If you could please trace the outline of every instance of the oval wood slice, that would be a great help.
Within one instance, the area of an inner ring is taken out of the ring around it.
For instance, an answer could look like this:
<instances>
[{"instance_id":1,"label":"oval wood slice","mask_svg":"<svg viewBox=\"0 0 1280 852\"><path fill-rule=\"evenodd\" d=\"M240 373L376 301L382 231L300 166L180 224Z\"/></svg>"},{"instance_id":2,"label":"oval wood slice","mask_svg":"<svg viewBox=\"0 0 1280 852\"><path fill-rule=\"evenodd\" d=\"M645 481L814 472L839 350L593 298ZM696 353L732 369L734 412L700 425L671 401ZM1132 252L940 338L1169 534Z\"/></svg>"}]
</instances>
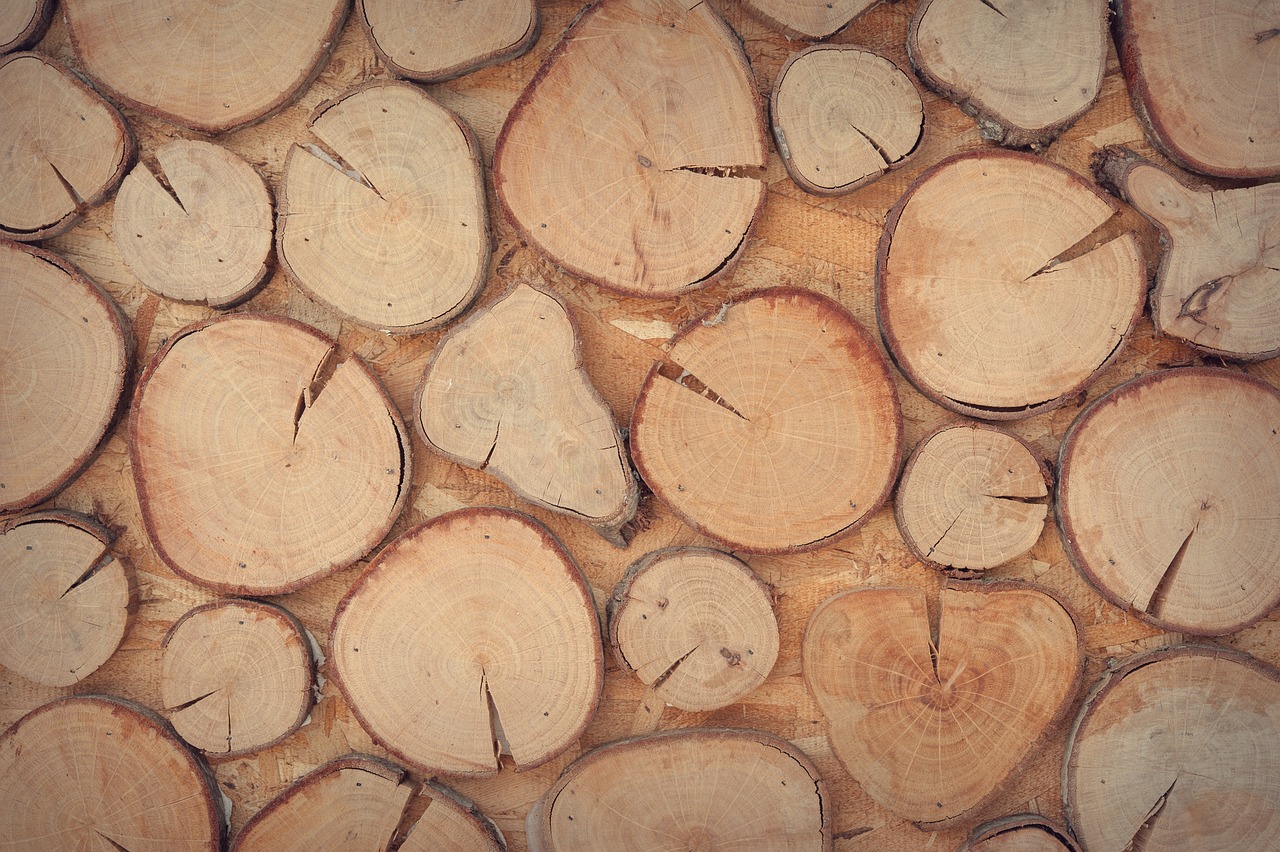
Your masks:
<instances>
[{"instance_id":1,"label":"oval wood slice","mask_svg":"<svg viewBox=\"0 0 1280 852\"><path fill-rule=\"evenodd\" d=\"M540 31L540 20L534 0L485 0L465 2L454 0L356 0L357 21L368 35L379 58L397 75L428 83L449 80L486 66L514 59L528 51L537 39Z\"/></svg>"},{"instance_id":2,"label":"oval wood slice","mask_svg":"<svg viewBox=\"0 0 1280 852\"><path fill-rule=\"evenodd\" d=\"M460 852L504 852L508 848L504 837L494 822L480 812L473 803L443 785L429 781L424 783L420 798L427 799L426 809L413 825L397 852L434 852L438 850L456 850Z\"/></svg>"},{"instance_id":3,"label":"oval wood slice","mask_svg":"<svg viewBox=\"0 0 1280 852\"><path fill-rule=\"evenodd\" d=\"M265 282L269 272L273 233L272 199L262 177L244 160L213 143L179 139L167 143L156 150L157 172L141 163L122 182L113 211L113 238L126 265L150 291L169 298L225 309L252 296Z\"/></svg>"},{"instance_id":4,"label":"oval wood slice","mask_svg":"<svg viewBox=\"0 0 1280 852\"><path fill-rule=\"evenodd\" d=\"M788 37L809 40L820 40L830 37L846 27L855 19L877 4L880 0L743 0L743 7Z\"/></svg>"},{"instance_id":5,"label":"oval wood slice","mask_svg":"<svg viewBox=\"0 0 1280 852\"><path fill-rule=\"evenodd\" d=\"M1280 850L1280 739L1280 671L1246 655L1214 646L1177 646L1132 657L1107 672L1082 708L1067 743L1063 786L1068 818L1084 849L1139 849L1149 852L1201 849Z\"/></svg>"},{"instance_id":6,"label":"oval wood slice","mask_svg":"<svg viewBox=\"0 0 1280 852\"><path fill-rule=\"evenodd\" d=\"M671 343L666 364L656 364L643 385L633 411L630 436L633 459L646 484L688 524L734 549L771 554L819 548L856 528L887 499L901 458L902 428L898 399L887 365L868 334L837 302L805 290L781 288L758 292L688 325Z\"/></svg>"},{"instance_id":7,"label":"oval wood slice","mask_svg":"<svg viewBox=\"0 0 1280 852\"><path fill-rule=\"evenodd\" d=\"M772 131L784 165L799 186L821 196L847 193L902 165L917 148L924 132L924 109L920 94L908 76L889 60L870 51L845 46L819 45L794 54L778 74L771 97Z\"/></svg>"},{"instance_id":8,"label":"oval wood slice","mask_svg":"<svg viewBox=\"0 0 1280 852\"><path fill-rule=\"evenodd\" d=\"M1056 598L1032 587L1012 582L951 583L943 590L937 626L931 628L922 589L872 588L842 592L820 605L811 618L802 643L803 674L827 721L832 750L846 769L876 802L924 828L949 827L981 819L984 806L1015 778L1022 763L1068 713L1083 674L1084 651L1073 614Z\"/></svg>"},{"instance_id":9,"label":"oval wood slice","mask_svg":"<svg viewBox=\"0 0 1280 852\"><path fill-rule=\"evenodd\" d=\"M1015 814L986 823L973 830L969 838L956 852L1080 852L1080 848L1067 829L1037 814Z\"/></svg>"},{"instance_id":10,"label":"oval wood slice","mask_svg":"<svg viewBox=\"0 0 1280 852\"><path fill-rule=\"evenodd\" d=\"M743 563L729 554L706 548L682 547L658 550L633 563L615 589L608 605L609 639L619 663L649 686L667 703L688 711L712 711L733 703L765 681L779 654L779 633L769 588Z\"/></svg>"},{"instance_id":11,"label":"oval wood slice","mask_svg":"<svg viewBox=\"0 0 1280 852\"><path fill-rule=\"evenodd\" d=\"M362 85L318 107L310 119L310 128L326 147L293 145L286 157L279 204L278 253L282 265L302 288L344 315L374 328L397 333L419 332L446 323L466 309L482 288L490 255L487 213L478 142L466 123L431 99L422 89L406 82L378 81Z\"/></svg>"},{"instance_id":12,"label":"oval wood slice","mask_svg":"<svg viewBox=\"0 0 1280 852\"><path fill-rule=\"evenodd\" d=\"M8 513L37 504L60 491L88 465L119 412L132 355L132 340L124 314L101 287L59 257L47 252L0 239L0 303L5 306L0 335L0 512Z\"/></svg>"},{"instance_id":13,"label":"oval wood slice","mask_svg":"<svg viewBox=\"0 0 1280 852\"><path fill-rule=\"evenodd\" d=\"M339 604L331 633L332 673L356 716L379 744L425 773L488 775L497 772L501 754L509 754L518 770L538 766L570 747L594 715L604 678L598 621L585 579L566 550L537 521L506 509L477 508L454 511L415 528L384 549Z\"/></svg>"},{"instance_id":14,"label":"oval wood slice","mask_svg":"<svg viewBox=\"0 0 1280 852\"><path fill-rule=\"evenodd\" d=\"M1115 359L1141 313L1146 285L1143 257L1132 234L1114 234L1115 203L1080 176L1027 154L999 150L959 154L921 174L891 211L877 253L877 314L885 344L908 379L931 400L963 414L986 419L1015 419L1047 411L1073 397Z\"/></svg>"},{"instance_id":15,"label":"oval wood slice","mask_svg":"<svg viewBox=\"0 0 1280 852\"><path fill-rule=\"evenodd\" d=\"M50 23L55 5L54 0L11 0L0 7L0 54L24 48L36 43L42 38Z\"/></svg>"},{"instance_id":16,"label":"oval wood slice","mask_svg":"<svg viewBox=\"0 0 1280 852\"><path fill-rule=\"evenodd\" d=\"M1280 602L1280 525L1277 521L1276 496L1280 489L1280 391L1258 379L1224 369L1186 368L1154 373L1131 380L1100 399L1082 413L1067 432L1060 451L1057 509L1065 550L1077 568L1112 603L1164 629L1202 635L1217 635L1238 631L1260 619Z\"/></svg>"},{"instance_id":17,"label":"oval wood slice","mask_svg":"<svg viewBox=\"0 0 1280 852\"><path fill-rule=\"evenodd\" d=\"M667 297L712 283L734 265L764 199L765 185L760 175L766 160L763 123L754 78L736 35L708 4L671 0L604 0L589 7L572 25L511 110L497 140L493 171L498 197L520 233L568 271L632 296Z\"/></svg>"},{"instance_id":18,"label":"oval wood slice","mask_svg":"<svg viewBox=\"0 0 1280 852\"><path fill-rule=\"evenodd\" d=\"M126 631L130 598L129 582L124 564L111 554L112 533L96 520L72 512L50 511L25 514L0 524L0 658L0 665L27 679L52 687L70 686L93 673L116 651Z\"/></svg>"},{"instance_id":19,"label":"oval wood slice","mask_svg":"<svg viewBox=\"0 0 1280 852\"><path fill-rule=\"evenodd\" d=\"M160 718L143 706L110 696L84 695L59 700L33 710L0 735L0 796L6 804L0 811L0 836L14 849L42 849L129 850L133 852L167 852L177 850L216 852L222 848L224 821L221 792L204 762L188 750Z\"/></svg>"},{"instance_id":20,"label":"oval wood slice","mask_svg":"<svg viewBox=\"0 0 1280 852\"><path fill-rule=\"evenodd\" d=\"M161 348L143 374L131 411L130 446L133 473L147 530L159 556L181 576L219 592L233 594L279 594L292 591L343 568L365 555L386 535L405 503L410 477L410 449L403 421L368 366L310 327L280 317L244 314L227 316L186 327Z\"/></svg>"}]
</instances>

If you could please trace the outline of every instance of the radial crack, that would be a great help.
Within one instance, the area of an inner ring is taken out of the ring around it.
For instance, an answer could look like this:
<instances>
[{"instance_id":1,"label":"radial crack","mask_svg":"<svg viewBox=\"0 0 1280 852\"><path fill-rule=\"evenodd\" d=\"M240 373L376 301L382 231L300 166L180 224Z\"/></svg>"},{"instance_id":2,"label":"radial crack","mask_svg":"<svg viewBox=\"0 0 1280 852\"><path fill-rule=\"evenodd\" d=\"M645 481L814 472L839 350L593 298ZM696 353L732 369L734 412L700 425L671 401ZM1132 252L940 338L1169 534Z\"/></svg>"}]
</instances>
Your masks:
<instances>
[{"instance_id":1,"label":"radial crack","mask_svg":"<svg viewBox=\"0 0 1280 852\"><path fill-rule=\"evenodd\" d=\"M660 375L673 381L677 384L694 392L715 403L743 420L749 420L723 397L714 391L702 380L673 362L667 362L658 370Z\"/></svg>"},{"instance_id":2,"label":"radial crack","mask_svg":"<svg viewBox=\"0 0 1280 852\"><path fill-rule=\"evenodd\" d=\"M1165 791L1156 801L1145 817L1143 821L1128 844L1124 848L1129 852L1143 852L1150 840L1156 820L1163 812L1168 802L1170 796L1179 778L1177 776Z\"/></svg>"},{"instance_id":3,"label":"radial crack","mask_svg":"<svg viewBox=\"0 0 1280 852\"><path fill-rule=\"evenodd\" d=\"M85 205L85 201L72 184L62 173L53 162L46 160L50 168L78 210Z\"/></svg>"},{"instance_id":4,"label":"radial crack","mask_svg":"<svg viewBox=\"0 0 1280 852\"><path fill-rule=\"evenodd\" d=\"M370 190L381 198L382 196L374 185L359 171L345 162L341 156L334 151L312 142L301 145L312 155L346 177Z\"/></svg>"},{"instance_id":5,"label":"radial crack","mask_svg":"<svg viewBox=\"0 0 1280 852\"><path fill-rule=\"evenodd\" d=\"M189 214L181 199L171 185L159 161L155 161L154 166L148 162L147 167L148 171L152 176L156 183L174 202L185 214Z\"/></svg>"},{"instance_id":6,"label":"radial crack","mask_svg":"<svg viewBox=\"0 0 1280 852\"><path fill-rule=\"evenodd\" d=\"M495 766L499 764L502 754L512 754L511 748L504 731L497 706L487 682L487 674L482 671L481 687L489 712L491 738L493 742Z\"/></svg>"},{"instance_id":7,"label":"radial crack","mask_svg":"<svg viewBox=\"0 0 1280 852\"><path fill-rule=\"evenodd\" d=\"M675 672L682 662L695 652L701 646L701 642L677 659L661 674L653 681L652 686L655 690L661 687Z\"/></svg>"},{"instance_id":8,"label":"radial crack","mask_svg":"<svg viewBox=\"0 0 1280 852\"><path fill-rule=\"evenodd\" d=\"M173 707L166 708L166 712L175 713L182 711L191 707L218 693L220 689L215 689L200 696L177 705Z\"/></svg>"},{"instance_id":9,"label":"radial crack","mask_svg":"<svg viewBox=\"0 0 1280 852\"><path fill-rule=\"evenodd\" d=\"M961 510L938 538L928 550L925 555L927 557L932 555L932 554L945 538L961 517L967 510L969 506L965 506Z\"/></svg>"},{"instance_id":10,"label":"radial crack","mask_svg":"<svg viewBox=\"0 0 1280 852\"><path fill-rule=\"evenodd\" d=\"M131 852L128 848L124 846L98 829L94 829L95 833L112 846L112 847L119 852Z\"/></svg>"},{"instance_id":11,"label":"radial crack","mask_svg":"<svg viewBox=\"0 0 1280 852\"><path fill-rule=\"evenodd\" d=\"M663 171L683 171L723 178L759 178L763 170L758 166L741 165L727 166L681 165L667 169Z\"/></svg>"},{"instance_id":12,"label":"radial crack","mask_svg":"<svg viewBox=\"0 0 1280 852\"><path fill-rule=\"evenodd\" d=\"M1168 596L1178 573L1182 565L1190 543L1198 527L1198 522L1186 536L1153 591L1146 606L1140 609L1155 617L1160 617L1167 602Z\"/></svg>"},{"instance_id":13,"label":"radial crack","mask_svg":"<svg viewBox=\"0 0 1280 852\"><path fill-rule=\"evenodd\" d=\"M1044 263L1040 268L1023 280L1029 280L1038 276L1055 271L1059 267L1094 251L1116 240L1128 232L1126 225L1118 212L1113 212L1105 220L1075 242Z\"/></svg>"},{"instance_id":14,"label":"radial crack","mask_svg":"<svg viewBox=\"0 0 1280 852\"><path fill-rule=\"evenodd\" d=\"M1003 17L1008 17L990 0L979 0L980 3Z\"/></svg>"},{"instance_id":15,"label":"radial crack","mask_svg":"<svg viewBox=\"0 0 1280 852\"><path fill-rule=\"evenodd\" d=\"M336 346L331 346L327 350L317 366L309 382L302 389L295 407L294 420L294 441L296 442L301 421L303 416L316 402L344 359L339 356Z\"/></svg>"},{"instance_id":16,"label":"radial crack","mask_svg":"<svg viewBox=\"0 0 1280 852\"><path fill-rule=\"evenodd\" d=\"M104 547L103 551L87 568L80 576L75 579L59 597L59 599L64 598L73 591L88 581L100 571L115 560L108 549Z\"/></svg>"},{"instance_id":17,"label":"radial crack","mask_svg":"<svg viewBox=\"0 0 1280 852\"><path fill-rule=\"evenodd\" d=\"M1261 44L1280 35L1280 28L1273 28L1256 33L1254 37L1257 44Z\"/></svg>"}]
</instances>

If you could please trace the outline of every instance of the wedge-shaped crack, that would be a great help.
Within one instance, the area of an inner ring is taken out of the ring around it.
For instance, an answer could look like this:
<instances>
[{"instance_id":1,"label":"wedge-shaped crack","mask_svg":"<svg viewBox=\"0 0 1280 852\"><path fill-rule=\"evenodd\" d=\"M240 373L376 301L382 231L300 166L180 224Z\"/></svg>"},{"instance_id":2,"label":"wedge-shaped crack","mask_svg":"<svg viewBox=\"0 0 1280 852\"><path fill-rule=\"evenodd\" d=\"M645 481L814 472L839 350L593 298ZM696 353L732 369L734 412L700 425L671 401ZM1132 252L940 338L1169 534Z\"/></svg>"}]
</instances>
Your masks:
<instances>
[{"instance_id":1,"label":"wedge-shaped crack","mask_svg":"<svg viewBox=\"0 0 1280 852\"><path fill-rule=\"evenodd\" d=\"M314 406L327 385L346 358L339 353L338 347L332 346L327 350L317 366L310 380L301 390L296 404L293 422L294 427L293 436L296 442L303 415Z\"/></svg>"},{"instance_id":2,"label":"wedge-shaped crack","mask_svg":"<svg viewBox=\"0 0 1280 852\"><path fill-rule=\"evenodd\" d=\"M1099 249L1131 232L1117 211L1092 230L1050 259L1038 270L1027 277L1028 282L1035 277L1053 272L1061 266Z\"/></svg>"}]
</instances>

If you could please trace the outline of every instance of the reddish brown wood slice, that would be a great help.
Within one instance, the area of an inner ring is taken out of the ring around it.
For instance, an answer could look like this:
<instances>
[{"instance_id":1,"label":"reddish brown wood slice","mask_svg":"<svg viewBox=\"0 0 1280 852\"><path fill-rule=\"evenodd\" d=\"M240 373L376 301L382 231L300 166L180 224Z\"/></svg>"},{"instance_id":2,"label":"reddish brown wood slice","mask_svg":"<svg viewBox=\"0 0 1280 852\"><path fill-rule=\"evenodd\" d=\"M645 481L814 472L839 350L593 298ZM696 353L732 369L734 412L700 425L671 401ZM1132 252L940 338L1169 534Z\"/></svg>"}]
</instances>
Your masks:
<instances>
[{"instance_id":1,"label":"reddish brown wood slice","mask_svg":"<svg viewBox=\"0 0 1280 852\"><path fill-rule=\"evenodd\" d=\"M34 44L42 38L50 23L55 5L54 0L12 0L0 6L0 54L24 48Z\"/></svg>"},{"instance_id":2,"label":"reddish brown wood slice","mask_svg":"<svg viewBox=\"0 0 1280 852\"><path fill-rule=\"evenodd\" d=\"M830 37L849 25L852 21L877 4L880 0L744 0L743 4L747 10L791 38L818 40Z\"/></svg>"},{"instance_id":3,"label":"reddish brown wood slice","mask_svg":"<svg viewBox=\"0 0 1280 852\"><path fill-rule=\"evenodd\" d=\"M1080 852L1080 848L1068 830L1038 814L1017 814L990 821L973 830L969 838L956 852Z\"/></svg>"},{"instance_id":4,"label":"reddish brown wood slice","mask_svg":"<svg viewBox=\"0 0 1280 852\"><path fill-rule=\"evenodd\" d=\"M362 28L368 35L378 56L398 75L423 82L439 82L460 76L483 67L515 58L527 52L537 39L540 31L540 20L535 0L485 0L466 2L454 0L357 0L355 13Z\"/></svg>"}]
</instances>

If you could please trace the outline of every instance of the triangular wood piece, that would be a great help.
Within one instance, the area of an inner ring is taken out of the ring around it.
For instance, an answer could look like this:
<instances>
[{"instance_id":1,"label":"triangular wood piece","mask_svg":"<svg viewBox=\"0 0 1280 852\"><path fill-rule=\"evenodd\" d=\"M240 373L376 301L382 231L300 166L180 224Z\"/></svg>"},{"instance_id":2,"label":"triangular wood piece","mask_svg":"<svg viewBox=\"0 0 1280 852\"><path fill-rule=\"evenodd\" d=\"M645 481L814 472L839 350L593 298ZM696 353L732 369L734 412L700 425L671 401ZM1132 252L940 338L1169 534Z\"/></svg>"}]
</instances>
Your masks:
<instances>
[{"instance_id":1,"label":"triangular wood piece","mask_svg":"<svg viewBox=\"0 0 1280 852\"><path fill-rule=\"evenodd\" d=\"M510 60L526 53L538 38L540 21L535 0L484 0L461 3L455 0L356 0L355 14L363 30L367 33L378 56L397 75L428 83L449 80L486 66Z\"/></svg>"},{"instance_id":2,"label":"triangular wood piece","mask_svg":"<svg viewBox=\"0 0 1280 852\"><path fill-rule=\"evenodd\" d=\"M11 0L0 6L0 54L6 53L24 48L34 44L42 38L50 23L55 5L54 0Z\"/></svg>"},{"instance_id":3,"label":"triangular wood piece","mask_svg":"<svg viewBox=\"0 0 1280 852\"><path fill-rule=\"evenodd\" d=\"M423 786L420 797L427 799L426 809L413 825L397 852L434 852L438 850L457 850L461 852L505 852L507 845L499 828L471 802L443 785L428 780Z\"/></svg>"},{"instance_id":4,"label":"triangular wood piece","mask_svg":"<svg viewBox=\"0 0 1280 852\"><path fill-rule=\"evenodd\" d=\"M1080 852L1080 848L1068 830L1062 826L1038 814L1029 813L1006 816L984 824L973 830L968 839L956 852Z\"/></svg>"},{"instance_id":5,"label":"triangular wood piece","mask_svg":"<svg viewBox=\"0 0 1280 852\"><path fill-rule=\"evenodd\" d=\"M827 38L837 33L865 12L877 4L880 0L742 0L744 7L759 18L791 38L818 40Z\"/></svg>"}]
</instances>

